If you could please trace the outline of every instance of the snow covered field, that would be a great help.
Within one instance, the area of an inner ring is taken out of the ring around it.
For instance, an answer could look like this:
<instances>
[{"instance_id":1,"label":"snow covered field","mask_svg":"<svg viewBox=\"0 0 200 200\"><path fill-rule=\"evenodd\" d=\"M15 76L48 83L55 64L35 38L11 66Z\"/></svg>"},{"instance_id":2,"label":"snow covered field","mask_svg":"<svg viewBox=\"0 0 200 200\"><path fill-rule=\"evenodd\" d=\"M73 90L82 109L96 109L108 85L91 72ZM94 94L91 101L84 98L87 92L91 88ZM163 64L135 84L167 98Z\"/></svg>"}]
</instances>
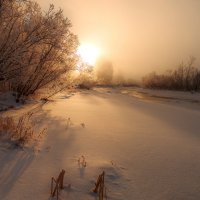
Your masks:
<instances>
[{"instance_id":1,"label":"snow covered field","mask_svg":"<svg viewBox=\"0 0 200 200\"><path fill-rule=\"evenodd\" d=\"M111 89L107 88L97 88L90 91L80 91L71 96L64 93L56 96L53 100L38 108L35 114L35 122L39 126L48 128L47 134L34 149L25 148L24 150L7 148L1 143L0 148L0 200L50 200L50 181L52 176L56 177L62 169L66 170L65 179L65 188L61 193L61 199L78 200L97 200L98 198L91 192L98 175L104 170L106 174L105 180L107 191L108 199L119 200L195 200L200 199L200 105L200 95L182 92L154 91L129 88ZM17 115L30 109L31 104L20 109L8 111L10 115ZM81 156L85 157L86 167L79 165L78 160Z\"/></svg>"}]
</instances>

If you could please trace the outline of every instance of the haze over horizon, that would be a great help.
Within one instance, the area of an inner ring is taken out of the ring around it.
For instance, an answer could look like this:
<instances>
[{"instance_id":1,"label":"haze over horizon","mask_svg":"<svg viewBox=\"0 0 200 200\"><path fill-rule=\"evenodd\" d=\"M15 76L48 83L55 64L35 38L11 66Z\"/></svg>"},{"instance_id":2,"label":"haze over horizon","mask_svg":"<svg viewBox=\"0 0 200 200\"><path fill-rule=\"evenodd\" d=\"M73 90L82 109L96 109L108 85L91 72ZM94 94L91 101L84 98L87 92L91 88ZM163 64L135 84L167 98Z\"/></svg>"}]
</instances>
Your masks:
<instances>
[{"instance_id":1,"label":"haze over horizon","mask_svg":"<svg viewBox=\"0 0 200 200\"><path fill-rule=\"evenodd\" d=\"M126 74L130 77L140 77L152 71L162 72L168 69L172 69L177 66L182 62L187 62L189 56L193 56L197 58L196 65L200 65L200 1L196 0L124 0L102 0L100 1L94 0L38 0L38 2L44 9L48 8L50 3L54 4L56 8L62 8L66 17L70 19L73 25L72 31L78 35L80 43L88 43L97 46L101 51L104 57L111 61L116 69Z\"/></svg>"}]
</instances>

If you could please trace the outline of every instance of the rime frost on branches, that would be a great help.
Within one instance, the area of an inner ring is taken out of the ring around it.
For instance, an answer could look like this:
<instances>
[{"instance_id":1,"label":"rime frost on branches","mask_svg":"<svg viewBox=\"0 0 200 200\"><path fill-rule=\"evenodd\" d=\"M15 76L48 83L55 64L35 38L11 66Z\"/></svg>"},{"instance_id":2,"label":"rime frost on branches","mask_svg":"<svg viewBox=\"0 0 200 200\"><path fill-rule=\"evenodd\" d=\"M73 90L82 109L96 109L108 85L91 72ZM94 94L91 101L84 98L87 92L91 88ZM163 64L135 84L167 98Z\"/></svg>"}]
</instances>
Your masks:
<instances>
[{"instance_id":1,"label":"rime frost on branches","mask_svg":"<svg viewBox=\"0 0 200 200\"><path fill-rule=\"evenodd\" d=\"M0 14L0 80L10 82L14 90L18 92L19 96L24 95L28 95L33 93L40 88L47 87L71 70L75 65L77 60L76 49L78 45L78 41L77 36L72 33L70 29L71 27L71 22L63 16L62 10L55 10L53 5L50 6L47 12L43 12L37 3L32 1L20 1L15 0L11 1L1 1L0 8L1 9Z\"/></svg>"}]
</instances>

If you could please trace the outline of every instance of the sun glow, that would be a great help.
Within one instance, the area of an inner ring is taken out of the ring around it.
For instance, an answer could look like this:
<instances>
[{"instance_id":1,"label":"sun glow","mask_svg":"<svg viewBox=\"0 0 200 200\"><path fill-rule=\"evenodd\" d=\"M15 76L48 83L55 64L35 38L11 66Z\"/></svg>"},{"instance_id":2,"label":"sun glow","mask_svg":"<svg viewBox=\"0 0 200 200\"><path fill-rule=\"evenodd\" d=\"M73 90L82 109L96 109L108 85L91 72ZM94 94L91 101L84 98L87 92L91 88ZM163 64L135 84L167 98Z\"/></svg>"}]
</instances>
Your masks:
<instances>
[{"instance_id":1,"label":"sun glow","mask_svg":"<svg viewBox=\"0 0 200 200\"><path fill-rule=\"evenodd\" d=\"M90 44L82 44L78 49L77 53L79 54L83 61L84 62L90 65L95 65L95 63L97 59L100 54L100 50L95 46Z\"/></svg>"}]
</instances>

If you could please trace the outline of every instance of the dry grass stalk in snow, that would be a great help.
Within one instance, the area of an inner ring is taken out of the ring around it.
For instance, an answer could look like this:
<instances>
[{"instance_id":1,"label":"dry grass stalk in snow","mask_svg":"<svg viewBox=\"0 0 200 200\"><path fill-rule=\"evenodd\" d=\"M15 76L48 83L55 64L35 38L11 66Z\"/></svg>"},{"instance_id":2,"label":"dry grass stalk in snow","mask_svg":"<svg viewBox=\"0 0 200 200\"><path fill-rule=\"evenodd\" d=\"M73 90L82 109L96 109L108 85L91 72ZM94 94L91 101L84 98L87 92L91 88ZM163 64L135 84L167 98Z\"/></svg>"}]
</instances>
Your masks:
<instances>
[{"instance_id":1,"label":"dry grass stalk in snow","mask_svg":"<svg viewBox=\"0 0 200 200\"><path fill-rule=\"evenodd\" d=\"M99 176L96 183L95 184L95 188L93 190L94 193L98 193L99 195L99 200L103 200L105 196L105 199L107 199L106 188L104 182L105 174L104 170L103 173L99 175Z\"/></svg>"},{"instance_id":2,"label":"dry grass stalk in snow","mask_svg":"<svg viewBox=\"0 0 200 200\"><path fill-rule=\"evenodd\" d=\"M30 113L28 113L20 117L16 126L15 125L15 130L11 136L14 140L19 141L16 143L20 146L24 146L24 144L28 142L33 136L33 130L31 122L30 124L30 119L33 114L31 111Z\"/></svg>"},{"instance_id":3,"label":"dry grass stalk in snow","mask_svg":"<svg viewBox=\"0 0 200 200\"><path fill-rule=\"evenodd\" d=\"M64 188L63 184L65 172L65 170L62 170L59 175L57 179L56 180L53 176L51 180L51 197L55 197L55 194L57 199L58 200L59 196L59 190ZM54 185L55 182L55 187Z\"/></svg>"},{"instance_id":4,"label":"dry grass stalk in snow","mask_svg":"<svg viewBox=\"0 0 200 200\"><path fill-rule=\"evenodd\" d=\"M79 167L86 167L87 165L87 163L85 158L82 154L81 158L78 159L78 163Z\"/></svg>"}]
</instances>

